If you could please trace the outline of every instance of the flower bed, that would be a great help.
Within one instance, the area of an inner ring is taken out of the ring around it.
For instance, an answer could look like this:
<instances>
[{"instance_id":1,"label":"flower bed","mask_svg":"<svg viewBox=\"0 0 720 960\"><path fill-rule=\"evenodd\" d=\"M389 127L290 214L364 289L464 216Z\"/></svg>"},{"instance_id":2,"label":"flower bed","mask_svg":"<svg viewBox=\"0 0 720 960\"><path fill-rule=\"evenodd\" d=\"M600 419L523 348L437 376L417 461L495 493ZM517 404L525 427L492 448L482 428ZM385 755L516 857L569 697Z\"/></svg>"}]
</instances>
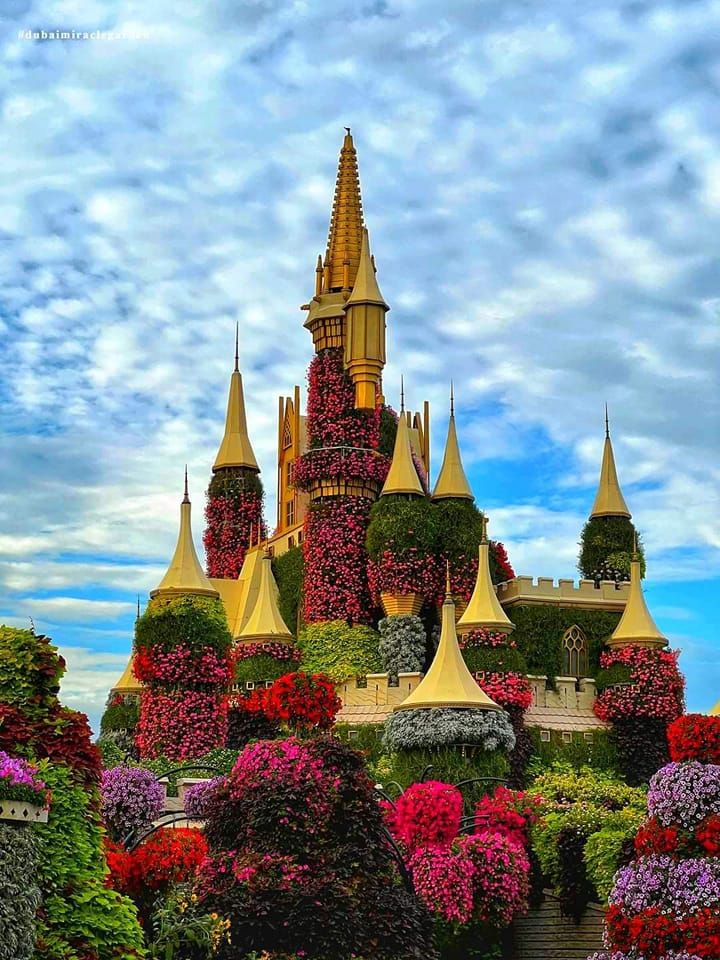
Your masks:
<instances>
[{"instance_id":1,"label":"flower bed","mask_svg":"<svg viewBox=\"0 0 720 960\"><path fill-rule=\"evenodd\" d=\"M21 758L15 758L0 749L0 801L7 800L15 800L38 806L45 806L50 802L51 796L44 783L38 776L37 768Z\"/></svg>"},{"instance_id":2,"label":"flower bed","mask_svg":"<svg viewBox=\"0 0 720 960\"><path fill-rule=\"evenodd\" d=\"M662 719L668 723L678 718L683 713L684 699L684 681L677 667L678 653L630 645L602 653L600 659L601 672L598 678L598 687L601 691L595 702L595 712L600 719L611 722L632 716ZM620 685L609 686L603 689L603 672L617 666L628 668L628 679Z\"/></svg>"}]
</instances>

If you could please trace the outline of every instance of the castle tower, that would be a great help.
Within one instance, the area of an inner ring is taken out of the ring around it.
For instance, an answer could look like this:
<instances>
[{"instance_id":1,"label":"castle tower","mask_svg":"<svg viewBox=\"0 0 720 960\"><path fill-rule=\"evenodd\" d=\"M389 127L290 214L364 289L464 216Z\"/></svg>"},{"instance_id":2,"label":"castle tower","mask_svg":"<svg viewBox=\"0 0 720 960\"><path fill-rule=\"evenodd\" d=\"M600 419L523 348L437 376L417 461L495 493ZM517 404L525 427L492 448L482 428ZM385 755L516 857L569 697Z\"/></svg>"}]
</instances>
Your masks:
<instances>
[{"instance_id":1,"label":"castle tower","mask_svg":"<svg viewBox=\"0 0 720 960\"><path fill-rule=\"evenodd\" d=\"M478 571L475 586L467 607L458 621L457 628L462 633L479 630L507 636L515 629L499 602L491 578L489 551L490 547L486 532L487 519L483 516L483 534L479 549Z\"/></svg>"},{"instance_id":2,"label":"castle tower","mask_svg":"<svg viewBox=\"0 0 720 960\"><path fill-rule=\"evenodd\" d=\"M604 517L621 517L631 519L631 514L627 506L620 488L616 468L612 443L610 438L608 413L606 406L605 429L605 437L599 484L595 500L589 518Z\"/></svg>"},{"instance_id":3,"label":"castle tower","mask_svg":"<svg viewBox=\"0 0 720 960\"><path fill-rule=\"evenodd\" d=\"M231 375L224 434L213 467L213 474L207 492L206 527L203 539L206 551L208 577L237 579L249 544L251 528L265 536L262 516L263 502L263 488L259 475L260 471L248 434L242 378L239 368L238 330L236 326L235 355L234 368Z\"/></svg>"},{"instance_id":4,"label":"castle tower","mask_svg":"<svg viewBox=\"0 0 720 960\"><path fill-rule=\"evenodd\" d=\"M454 391L451 384L450 405L450 412L445 449L441 468L432 493L432 500L436 501L444 499L462 499L474 501L474 497L466 476L462 462L456 430L454 407Z\"/></svg>"}]
</instances>

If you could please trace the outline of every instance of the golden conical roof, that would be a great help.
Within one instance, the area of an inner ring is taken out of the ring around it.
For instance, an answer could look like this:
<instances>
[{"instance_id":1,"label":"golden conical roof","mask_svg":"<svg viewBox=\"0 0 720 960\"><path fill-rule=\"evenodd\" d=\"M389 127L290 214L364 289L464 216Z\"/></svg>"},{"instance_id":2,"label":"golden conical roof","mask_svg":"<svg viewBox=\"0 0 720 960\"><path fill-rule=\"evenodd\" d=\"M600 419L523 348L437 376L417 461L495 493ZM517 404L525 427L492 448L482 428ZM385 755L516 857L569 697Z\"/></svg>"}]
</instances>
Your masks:
<instances>
[{"instance_id":1,"label":"golden conical roof","mask_svg":"<svg viewBox=\"0 0 720 960\"><path fill-rule=\"evenodd\" d=\"M716 716L720 715L720 700L710 709L709 714L711 716Z\"/></svg>"},{"instance_id":2,"label":"golden conical roof","mask_svg":"<svg viewBox=\"0 0 720 960\"><path fill-rule=\"evenodd\" d=\"M606 407L606 432L598 491L590 514L590 518L605 516L617 516L631 518L631 514L623 497L618 480L612 445L610 438L608 417Z\"/></svg>"},{"instance_id":3,"label":"golden conical roof","mask_svg":"<svg viewBox=\"0 0 720 960\"><path fill-rule=\"evenodd\" d=\"M381 492L381 496L392 494L413 494L424 497L425 494L413 461L409 430L403 402L401 408L395 440L392 462L385 483Z\"/></svg>"},{"instance_id":4,"label":"golden conical roof","mask_svg":"<svg viewBox=\"0 0 720 960\"><path fill-rule=\"evenodd\" d=\"M502 709L484 693L473 677L464 661L458 642L455 623L455 605L448 590L442 610L442 625L438 648L428 672L416 688L395 710L442 708L472 708L484 711Z\"/></svg>"},{"instance_id":5,"label":"golden conical roof","mask_svg":"<svg viewBox=\"0 0 720 960\"><path fill-rule=\"evenodd\" d=\"M389 309L380 291L377 280L375 268L370 253L368 232L367 228L363 228L360 260L354 285L346 306L350 306L356 303L366 303L377 304Z\"/></svg>"},{"instance_id":6,"label":"golden conical roof","mask_svg":"<svg viewBox=\"0 0 720 960\"><path fill-rule=\"evenodd\" d=\"M238 346L238 334L236 329L235 366L231 377L224 435L213 466L213 472L225 467L245 467L260 472L248 434L242 379L239 369Z\"/></svg>"},{"instance_id":7,"label":"golden conical roof","mask_svg":"<svg viewBox=\"0 0 720 960\"><path fill-rule=\"evenodd\" d=\"M278 607L276 598L277 590L271 568L271 559L268 552L262 558L259 588L256 601L250 616L238 635L238 641L263 641L288 642L292 641L292 635L281 615Z\"/></svg>"},{"instance_id":8,"label":"golden conical roof","mask_svg":"<svg viewBox=\"0 0 720 960\"><path fill-rule=\"evenodd\" d=\"M218 593L212 586L205 574L197 556L192 537L191 524L191 504L188 493L187 470L185 476L185 491L180 510L180 529L174 554L167 571L157 588L150 592L151 597L172 597L186 595L196 595L218 597Z\"/></svg>"},{"instance_id":9,"label":"golden conical roof","mask_svg":"<svg viewBox=\"0 0 720 960\"><path fill-rule=\"evenodd\" d=\"M636 552L631 562L631 575L629 596L622 616L612 635L608 641L610 647L625 646L630 644L643 646L664 647L667 643L666 639L655 624L646 604L641 585L641 564Z\"/></svg>"},{"instance_id":10,"label":"golden conical roof","mask_svg":"<svg viewBox=\"0 0 720 960\"><path fill-rule=\"evenodd\" d=\"M356 152L350 130L346 127L346 133L340 153L337 177L325 259L325 275L324 292L330 292L345 289L351 289L354 285L360 261L362 239L363 217Z\"/></svg>"},{"instance_id":11,"label":"golden conical roof","mask_svg":"<svg viewBox=\"0 0 720 960\"><path fill-rule=\"evenodd\" d=\"M449 499L447 498L475 500L463 467L457 436L454 412L454 397L451 387L451 403L449 423L444 455L441 467L432 495L432 500Z\"/></svg>"},{"instance_id":12,"label":"golden conical roof","mask_svg":"<svg viewBox=\"0 0 720 960\"><path fill-rule=\"evenodd\" d=\"M515 628L507 616L498 599L491 578L489 555L489 544L485 535L485 518L483 518L483 539L479 546L479 555L477 576L473 592L467 607L456 625L461 633L477 630L485 630L497 633L509 634Z\"/></svg>"},{"instance_id":13,"label":"golden conical roof","mask_svg":"<svg viewBox=\"0 0 720 960\"><path fill-rule=\"evenodd\" d=\"M133 671L134 657L134 653L132 653L128 662L121 676L117 682L111 689L113 693L122 694L138 694L142 691L143 687L142 683L136 678Z\"/></svg>"}]
</instances>

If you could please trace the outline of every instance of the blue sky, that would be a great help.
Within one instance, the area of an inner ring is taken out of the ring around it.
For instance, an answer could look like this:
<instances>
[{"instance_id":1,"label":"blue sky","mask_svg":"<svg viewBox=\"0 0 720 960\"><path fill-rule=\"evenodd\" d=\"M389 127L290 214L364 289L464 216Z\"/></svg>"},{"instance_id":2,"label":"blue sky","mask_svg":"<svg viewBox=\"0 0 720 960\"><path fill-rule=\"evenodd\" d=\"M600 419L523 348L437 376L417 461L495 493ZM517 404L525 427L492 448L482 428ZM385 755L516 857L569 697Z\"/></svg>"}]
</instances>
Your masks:
<instances>
[{"instance_id":1,"label":"blue sky","mask_svg":"<svg viewBox=\"0 0 720 960\"><path fill-rule=\"evenodd\" d=\"M358 149L365 210L383 294L390 305L386 393L396 399L402 371L411 402L432 401L435 468L445 431L448 381L455 378L462 449L476 494L520 574L573 576L579 532L592 502L601 453L604 401L609 403L620 480L648 550L647 598L659 624L682 651L690 708L705 709L720 696L717 650L719 435L718 403L720 180L718 126L720 2L438 2L220 2L181 4L167 0L4 0L0 13L0 151L5 175L0 186L0 620L23 625L29 617L60 644L70 664L63 697L97 721L108 686L122 670L130 645L135 598L157 584L174 546L183 464L188 461L199 545L203 495L222 426L235 322L239 320L250 429L273 511L276 397L302 382L312 348L298 308L313 293L315 257L324 247L342 125L351 124ZM33 42L18 39L19 29L142 30L145 40Z\"/></svg>"}]
</instances>

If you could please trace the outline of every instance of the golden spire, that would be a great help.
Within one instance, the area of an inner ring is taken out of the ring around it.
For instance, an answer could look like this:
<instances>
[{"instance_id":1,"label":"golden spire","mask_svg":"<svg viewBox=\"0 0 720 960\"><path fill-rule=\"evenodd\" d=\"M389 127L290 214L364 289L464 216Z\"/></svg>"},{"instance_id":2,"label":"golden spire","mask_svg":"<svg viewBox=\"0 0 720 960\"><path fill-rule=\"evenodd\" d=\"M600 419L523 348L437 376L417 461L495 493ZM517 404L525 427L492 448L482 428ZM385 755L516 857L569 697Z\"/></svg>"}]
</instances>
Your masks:
<instances>
[{"instance_id":1,"label":"golden spire","mask_svg":"<svg viewBox=\"0 0 720 960\"><path fill-rule=\"evenodd\" d=\"M454 391L451 383L450 404L450 413L445 451L441 468L432 495L432 500L437 500L450 498L474 500L474 498L463 467L457 436L454 412Z\"/></svg>"},{"instance_id":2,"label":"golden spire","mask_svg":"<svg viewBox=\"0 0 720 960\"><path fill-rule=\"evenodd\" d=\"M637 547L637 535L635 535L634 551L631 562L631 575L629 596L622 616L613 633L607 642L609 646L614 647L631 645L654 647L662 647L666 646L667 641L654 622L646 604L641 585L641 565Z\"/></svg>"},{"instance_id":3,"label":"golden spire","mask_svg":"<svg viewBox=\"0 0 720 960\"><path fill-rule=\"evenodd\" d=\"M497 710L502 709L484 693L467 668L458 643L455 622L455 606L450 594L449 575L448 571L446 586L446 595L442 610L442 625L438 648L428 672L417 687L395 710L441 708L471 708L483 710Z\"/></svg>"},{"instance_id":4,"label":"golden spire","mask_svg":"<svg viewBox=\"0 0 720 960\"><path fill-rule=\"evenodd\" d=\"M260 582L256 601L250 616L238 635L239 641L263 641L288 642L292 641L292 636L279 611L276 598L277 588L272 574L270 554L266 551L261 561Z\"/></svg>"},{"instance_id":5,"label":"golden spire","mask_svg":"<svg viewBox=\"0 0 720 960\"><path fill-rule=\"evenodd\" d=\"M610 435L608 413L606 404L605 415L605 422L606 428L602 464L598 489L590 517L617 516L631 518L631 514L626 504L619 485Z\"/></svg>"},{"instance_id":6,"label":"golden spire","mask_svg":"<svg viewBox=\"0 0 720 960\"><path fill-rule=\"evenodd\" d=\"M352 292L347 302L346 306L358 303L365 303L381 305L387 310L388 306L384 300L378 285L375 268L370 255L368 229L363 227L360 258L357 273Z\"/></svg>"},{"instance_id":7,"label":"golden spire","mask_svg":"<svg viewBox=\"0 0 720 960\"><path fill-rule=\"evenodd\" d=\"M498 599L491 578L489 555L489 544L486 531L487 519L484 515L482 521L483 532L479 550L478 568L476 582L468 605L457 625L461 633L477 630L485 630L497 633L508 634L514 630L514 626L507 616Z\"/></svg>"},{"instance_id":8,"label":"golden spire","mask_svg":"<svg viewBox=\"0 0 720 960\"><path fill-rule=\"evenodd\" d=\"M225 467L244 467L260 472L251 444L248 433L244 400L242 377L239 371L239 330L236 324L235 355L235 364L231 378L224 435L213 466L213 472Z\"/></svg>"},{"instance_id":9,"label":"golden spire","mask_svg":"<svg viewBox=\"0 0 720 960\"><path fill-rule=\"evenodd\" d=\"M218 597L219 595L207 578L198 559L192 538L191 523L191 504L188 493L187 468L186 466L184 498L181 503L180 530L174 554L167 571L161 582L150 594L151 598L160 597L173 597L187 595L196 595Z\"/></svg>"},{"instance_id":10,"label":"golden spire","mask_svg":"<svg viewBox=\"0 0 720 960\"><path fill-rule=\"evenodd\" d=\"M324 266L323 293L353 288L360 261L362 238L363 216L356 152L349 127L345 127L346 133L340 153L337 177Z\"/></svg>"},{"instance_id":11,"label":"golden spire","mask_svg":"<svg viewBox=\"0 0 720 960\"><path fill-rule=\"evenodd\" d=\"M131 653L130 658L121 676L117 682L111 689L112 693L127 695L130 694L137 695L141 693L143 688L142 684L135 676L133 668L134 664L134 653Z\"/></svg>"},{"instance_id":12,"label":"golden spire","mask_svg":"<svg viewBox=\"0 0 720 960\"><path fill-rule=\"evenodd\" d=\"M398 494L412 494L421 496L425 494L413 461L407 419L404 409L404 385L401 378L401 407L396 434L392 461L381 495Z\"/></svg>"}]
</instances>

